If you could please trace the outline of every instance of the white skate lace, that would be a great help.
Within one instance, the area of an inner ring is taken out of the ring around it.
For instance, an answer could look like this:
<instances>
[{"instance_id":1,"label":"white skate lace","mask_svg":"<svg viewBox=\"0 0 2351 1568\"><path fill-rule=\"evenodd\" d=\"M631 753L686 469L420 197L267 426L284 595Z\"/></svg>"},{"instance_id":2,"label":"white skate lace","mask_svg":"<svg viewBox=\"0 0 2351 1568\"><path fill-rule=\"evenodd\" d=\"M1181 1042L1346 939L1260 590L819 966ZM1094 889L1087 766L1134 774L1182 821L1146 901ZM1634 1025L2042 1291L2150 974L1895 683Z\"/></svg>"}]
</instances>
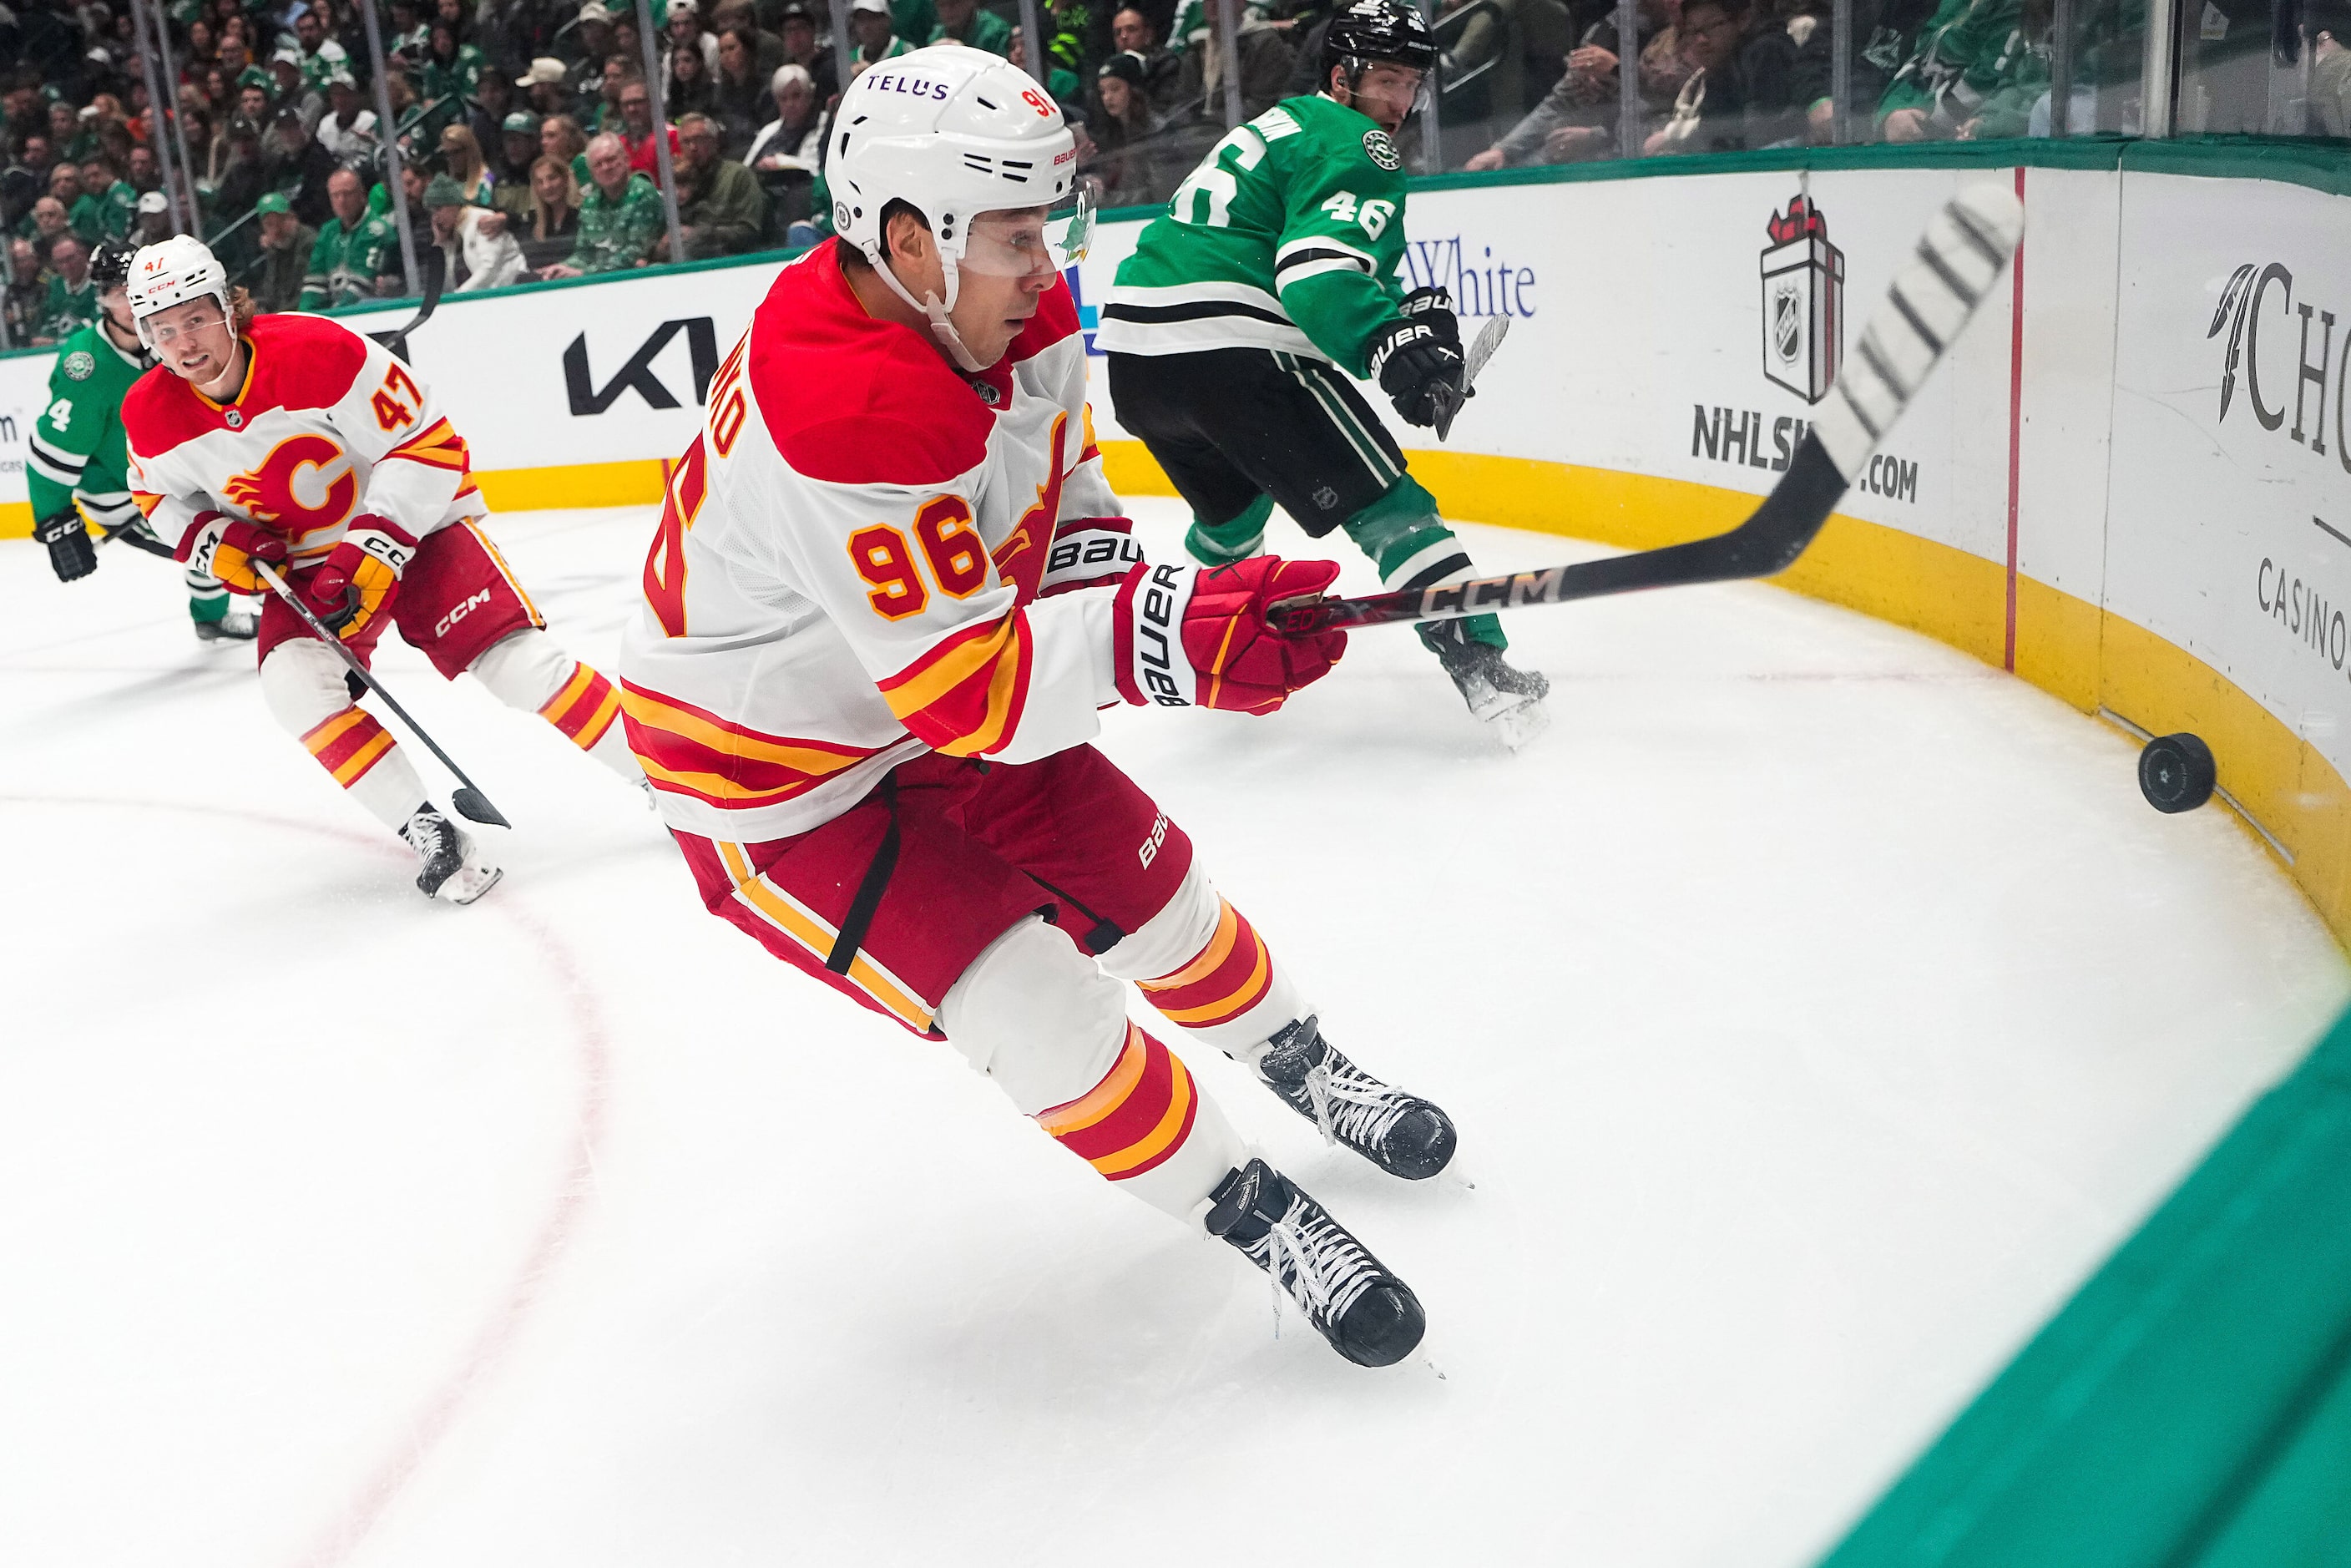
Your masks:
<instances>
[{"instance_id":1,"label":"white skate lace","mask_svg":"<svg viewBox=\"0 0 2351 1568\"><path fill-rule=\"evenodd\" d=\"M1343 1141L1358 1147L1377 1148L1412 1103L1410 1097L1360 1071L1348 1059L1325 1044L1323 1061L1310 1069L1302 1083L1317 1123L1327 1143L1335 1146Z\"/></svg>"},{"instance_id":2,"label":"white skate lace","mask_svg":"<svg viewBox=\"0 0 2351 1568\"><path fill-rule=\"evenodd\" d=\"M1290 1206L1281 1219L1270 1222L1267 1234L1247 1250L1265 1269L1272 1284L1275 1335L1279 1338L1284 1294L1289 1292L1317 1327L1337 1322L1372 1286L1378 1274L1372 1257L1311 1199L1292 1188Z\"/></svg>"},{"instance_id":3,"label":"white skate lace","mask_svg":"<svg viewBox=\"0 0 2351 1568\"><path fill-rule=\"evenodd\" d=\"M401 830L402 837L418 855L429 857L441 844L439 829L444 825L440 821L420 812L410 818Z\"/></svg>"}]
</instances>

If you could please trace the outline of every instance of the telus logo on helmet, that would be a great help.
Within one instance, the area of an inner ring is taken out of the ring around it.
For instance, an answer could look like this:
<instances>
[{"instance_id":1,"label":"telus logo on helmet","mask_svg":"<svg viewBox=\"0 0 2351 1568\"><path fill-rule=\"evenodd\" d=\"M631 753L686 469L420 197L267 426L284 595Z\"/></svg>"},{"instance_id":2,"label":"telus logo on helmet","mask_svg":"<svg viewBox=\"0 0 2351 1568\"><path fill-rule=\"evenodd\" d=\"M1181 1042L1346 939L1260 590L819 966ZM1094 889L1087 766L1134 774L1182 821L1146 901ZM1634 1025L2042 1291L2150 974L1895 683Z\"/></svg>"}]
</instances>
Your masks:
<instances>
[{"instance_id":1,"label":"telus logo on helmet","mask_svg":"<svg viewBox=\"0 0 2351 1568\"><path fill-rule=\"evenodd\" d=\"M900 74L887 74L872 78L870 90L873 92L894 92L945 100L950 96L947 84L929 78L909 77Z\"/></svg>"}]
</instances>

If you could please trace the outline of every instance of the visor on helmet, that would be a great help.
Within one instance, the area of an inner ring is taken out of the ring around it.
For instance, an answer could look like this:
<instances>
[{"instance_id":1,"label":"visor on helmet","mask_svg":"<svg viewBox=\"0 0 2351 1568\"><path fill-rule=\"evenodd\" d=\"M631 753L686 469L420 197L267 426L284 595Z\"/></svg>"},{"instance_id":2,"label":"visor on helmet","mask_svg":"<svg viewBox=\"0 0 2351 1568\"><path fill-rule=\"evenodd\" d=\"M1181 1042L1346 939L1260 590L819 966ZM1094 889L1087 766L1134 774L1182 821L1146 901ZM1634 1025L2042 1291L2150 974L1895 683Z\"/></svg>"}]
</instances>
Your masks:
<instances>
[{"instance_id":1,"label":"visor on helmet","mask_svg":"<svg viewBox=\"0 0 2351 1568\"><path fill-rule=\"evenodd\" d=\"M1034 208L1000 210L976 214L967 224L958 266L976 274L996 277L1029 277L1044 271L1063 271L1082 257L1091 240L1093 211L1091 194L1081 186L1073 210L1049 215Z\"/></svg>"}]
</instances>

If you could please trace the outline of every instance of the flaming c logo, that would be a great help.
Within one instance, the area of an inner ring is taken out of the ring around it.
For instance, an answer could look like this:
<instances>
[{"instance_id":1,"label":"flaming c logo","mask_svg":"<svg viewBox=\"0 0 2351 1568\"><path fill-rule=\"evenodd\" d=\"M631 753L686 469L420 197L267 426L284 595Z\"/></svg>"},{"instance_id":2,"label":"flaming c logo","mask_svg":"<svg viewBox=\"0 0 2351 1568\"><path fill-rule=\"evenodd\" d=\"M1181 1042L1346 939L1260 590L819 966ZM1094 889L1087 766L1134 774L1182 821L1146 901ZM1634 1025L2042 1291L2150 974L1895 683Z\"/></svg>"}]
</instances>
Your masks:
<instances>
[{"instance_id":1,"label":"flaming c logo","mask_svg":"<svg viewBox=\"0 0 2351 1568\"><path fill-rule=\"evenodd\" d=\"M321 434L303 434L280 441L253 471L233 476L224 486L225 497L254 519L278 528L294 539L340 524L350 516L358 497L357 481L340 446ZM322 497L315 504L303 499L303 492L320 493Z\"/></svg>"}]
</instances>

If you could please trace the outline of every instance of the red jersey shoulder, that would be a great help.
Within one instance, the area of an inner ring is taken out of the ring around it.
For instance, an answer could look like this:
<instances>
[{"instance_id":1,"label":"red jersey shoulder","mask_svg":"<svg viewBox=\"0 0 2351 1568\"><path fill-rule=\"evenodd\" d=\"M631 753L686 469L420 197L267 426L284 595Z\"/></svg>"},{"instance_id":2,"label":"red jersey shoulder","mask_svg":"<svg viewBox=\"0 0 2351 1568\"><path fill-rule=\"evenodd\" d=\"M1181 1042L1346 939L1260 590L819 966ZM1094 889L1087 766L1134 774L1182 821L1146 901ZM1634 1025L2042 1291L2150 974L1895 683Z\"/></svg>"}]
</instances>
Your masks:
<instances>
[{"instance_id":1,"label":"red jersey shoulder","mask_svg":"<svg viewBox=\"0 0 2351 1568\"><path fill-rule=\"evenodd\" d=\"M749 354L749 379L773 443L795 473L834 484L935 485L973 469L984 460L994 415L932 347L910 329L867 315L828 246L805 261L785 267L754 317Z\"/></svg>"},{"instance_id":2,"label":"red jersey shoulder","mask_svg":"<svg viewBox=\"0 0 2351 1568\"><path fill-rule=\"evenodd\" d=\"M248 410L272 406L297 409L330 407L350 394L366 362L369 342L350 328L326 318L296 313L256 317L246 334L254 345L254 361L247 387L237 402Z\"/></svg>"},{"instance_id":3,"label":"red jersey shoulder","mask_svg":"<svg viewBox=\"0 0 2351 1568\"><path fill-rule=\"evenodd\" d=\"M1022 362L1080 331L1080 319L1076 303L1069 289L1065 276L1060 277L1040 296L1037 309L1008 348L1007 358L1014 363Z\"/></svg>"},{"instance_id":4,"label":"red jersey shoulder","mask_svg":"<svg viewBox=\"0 0 2351 1568\"><path fill-rule=\"evenodd\" d=\"M220 427L217 415L205 406L183 380L158 364L145 371L125 393L120 414L127 440L133 452L147 457L155 457L198 435Z\"/></svg>"}]
</instances>

